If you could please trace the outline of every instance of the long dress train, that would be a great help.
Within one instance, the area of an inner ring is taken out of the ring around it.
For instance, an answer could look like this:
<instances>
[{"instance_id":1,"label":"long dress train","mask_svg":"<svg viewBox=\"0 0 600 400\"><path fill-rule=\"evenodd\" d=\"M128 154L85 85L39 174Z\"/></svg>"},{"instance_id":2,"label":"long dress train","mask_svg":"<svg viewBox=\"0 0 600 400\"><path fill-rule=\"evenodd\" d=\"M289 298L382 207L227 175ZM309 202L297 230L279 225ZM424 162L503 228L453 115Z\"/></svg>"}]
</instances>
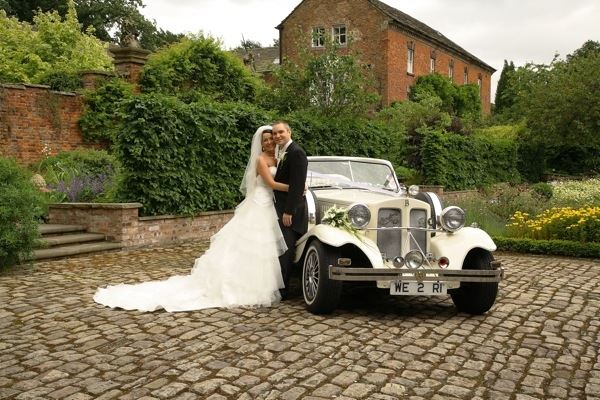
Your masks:
<instances>
[{"instance_id":1,"label":"long dress train","mask_svg":"<svg viewBox=\"0 0 600 400\"><path fill-rule=\"evenodd\" d=\"M236 209L233 217L219 232L212 237L210 247L195 263L190 275L174 276L162 281L152 281L135 284L121 284L98 289L93 298L95 302L110 307L129 310L152 311L163 308L168 312L185 311L217 307L254 306L270 306L280 301L279 288L284 288L278 256L285 252L286 246L278 224L276 212L274 208L272 191L259 176L256 187ZM270 172L274 175L276 167L270 167Z\"/></svg>"}]
</instances>

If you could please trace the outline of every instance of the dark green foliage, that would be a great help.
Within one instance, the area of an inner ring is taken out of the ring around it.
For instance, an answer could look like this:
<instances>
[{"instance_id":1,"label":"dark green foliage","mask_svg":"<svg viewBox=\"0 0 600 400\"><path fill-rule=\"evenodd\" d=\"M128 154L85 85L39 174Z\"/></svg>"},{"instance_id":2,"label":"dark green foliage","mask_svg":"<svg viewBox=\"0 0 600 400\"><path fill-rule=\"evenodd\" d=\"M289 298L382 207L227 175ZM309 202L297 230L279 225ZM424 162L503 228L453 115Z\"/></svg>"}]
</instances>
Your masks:
<instances>
[{"instance_id":1,"label":"dark green foliage","mask_svg":"<svg viewBox=\"0 0 600 400\"><path fill-rule=\"evenodd\" d=\"M187 38L152 55L145 66L139 83L144 92L157 92L183 98L201 94L219 101L253 101L259 84L258 78L254 77L236 56L222 50L219 44L214 38L200 36L193 39Z\"/></svg>"},{"instance_id":2,"label":"dark green foliage","mask_svg":"<svg viewBox=\"0 0 600 400\"><path fill-rule=\"evenodd\" d=\"M460 85L456 85L447 77L436 73L421 76L416 79L414 84L411 88L409 99L414 102L418 102L422 99L428 96L436 96L440 98L441 102L440 110L457 117L462 118L479 118L481 111L481 105L479 92L479 88L476 84Z\"/></svg>"},{"instance_id":3,"label":"dark green foliage","mask_svg":"<svg viewBox=\"0 0 600 400\"><path fill-rule=\"evenodd\" d=\"M44 85L48 85L52 90L73 92L82 88L82 82L80 77L78 73L58 71L53 71L47 73L41 77L40 83Z\"/></svg>"},{"instance_id":4,"label":"dark green foliage","mask_svg":"<svg viewBox=\"0 0 600 400\"><path fill-rule=\"evenodd\" d=\"M288 59L275 73L276 81L272 91L263 103L265 106L274 107L282 113L304 110L309 110L313 113L333 117L342 117L365 116L372 112L380 100L379 95L372 90L374 82L370 67L361 64L357 54L342 54L337 46L327 43L325 48L322 52L306 51L301 55L302 63L297 64Z\"/></svg>"},{"instance_id":5,"label":"dark green foliage","mask_svg":"<svg viewBox=\"0 0 600 400\"><path fill-rule=\"evenodd\" d=\"M531 186L531 189L541 197L545 198L547 200L551 199L553 195L553 189L552 185L549 184L544 182L540 182Z\"/></svg>"},{"instance_id":6,"label":"dark green foliage","mask_svg":"<svg viewBox=\"0 0 600 400\"><path fill-rule=\"evenodd\" d=\"M498 114L502 114L506 110L512 107L515 101L514 93L510 93L508 85L512 75L515 71L515 67L513 62L508 63L507 60L504 60L504 64L497 86L495 98L495 105L494 112Z\"/></svg>"},{"instance_id":7,"label":"dark green foliage","mask_svg":"<svg viewBox=\"0 0 600 400\"><path fill-rule=\"evenodd\" d=\"M308 155L328 155L373 157L390 159L394 164L398 165L402 144L392 141L392 132L384 124L363 118L335 118L315 115L307 111L290 113L286 118L293 130L293 138L301 143Z\"/></svg>"},{"instance_id":8,"label":"dark green foliage","mask_svg":"<svg viewBox=\"0 0 600 400\"><path fill-rule=\"evenodd\" d=\"M144 204L143 213L147 215L174 214L192 214L204 211L232 208L240 201L239 186L246 164L252 137L257 127L270 121L274 118L266 112L247 104L221 104L212 102L184 103L178 99L157 94L143 94L126 102L126 118L123 131L117 136L116 148L123 165L124 174L120 197L125 200L138 201Z\"/></svg>"},{"instance_id":9,"label":"dark green foliage","mask_svg":"<svg viewBox=\"0 0 600 400\"><path fill-rule=\"evenodd\" d=\"M23 168L17 165L14 160L0 157L0 268L17 263L19 259L30 254L38 235L37 224L37 218L43 203L41 195L30 181L31 175Z\"/></svg>"},{"instance_id":10,"label":"dark green foliage","mask_svg":"<svg viewBox=\"0 0 600 400\"><path fill-rule=\"evenodd\" d=\"M123 112L122 103L133 96L133 86L120 79L108 79L96 89L85 94L84 99L84 109L79 122L84 138L93 141L108 141L112 143L118 132L122 129Z\"/></svg>"},{"instance_id":11,"label":"dark green foliage","mask_svg":"<svg viewBox=\"0 0 600 400\"><path fill-rule=\"evenodd\" d=\"M570 174L587 173L600 170L600 121L600 51L583 51L579 56L571 57L569 62L554 62L551 71L545 74L545 79L537 82L532 86L528 96L524 99L524 111L531 134L525 137L524 141L540 143L544 145L546 164L557 171Z\"/></svg>"},{"instance_id":12,"label":"dark green foliage","mask_svg":"<svg viewBox=\"0 0 600 400\"><path fill-rule=\"evenodd\" d=\"M517 150L513 141L475 137L470 137L433 130L422 129L423 139L421 150L422 168L419 172L423 175L424 183L444 186L446 190L456 190L479 187L496 182L519 180L519 174L516 168Z\"/></svg>"},{"instance_id":13,"label":"dark green foliage","mask_svg":"<svg viewBox=\"0 0 600 400\"><path fill-rule=\"evenodd\" d=\"M564 256L573 257L600 258L600 243L583 243L574 241L556 240L541 240L520 238L494 237L493 239L499 250L523 253Z\"/></svg>"}]
</instances>

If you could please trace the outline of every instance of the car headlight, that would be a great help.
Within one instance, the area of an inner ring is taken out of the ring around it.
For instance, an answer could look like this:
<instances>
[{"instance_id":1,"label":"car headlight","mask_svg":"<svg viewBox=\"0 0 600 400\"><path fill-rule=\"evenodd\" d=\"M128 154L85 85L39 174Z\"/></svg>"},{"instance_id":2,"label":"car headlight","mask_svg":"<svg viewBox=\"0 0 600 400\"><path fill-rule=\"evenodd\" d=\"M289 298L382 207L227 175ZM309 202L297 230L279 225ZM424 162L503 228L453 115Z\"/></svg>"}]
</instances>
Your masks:
<instances>
[{"instance_id":1,"label":"car headlight","mask_svg":"<svg viewBox=\"0 0 600 400\"><path fill-rule=\"evenodd\" d=\"M418 185L410 185L408 189L408 194L413 197L417 195L420 191L420 189Z\"/></svg>"},{"instance_id":2,"label":"car headlight","mask_svg":"<svg viewBox=\"0 0 600 400\"><path fill-rule=\"evenodd\" d=\"M371 214L369 209L366 205L362 204L353 204L348 210L348 216L349 220L353 227L358 228L356 229L361 229L367 226L371 218Z\"/></svg>"},{"instance_id":3,"label":"car headlight","mask_svg":"<svg viewBox=\"0 0 600 400\"><path fill-rule=\"evenodd\" d=\"M443 229L452 232L454 232L464 227L466 218L465 213L461 208L455 206L451 206L445 208L442 212L440 218L440 222Z\"/></svg>"},{"instance_id":4,"label":"car headlight","mask_svg":"<svg viewBox=\"0 0 600 400\"><path fill-rule=\"evenodd\" d=\"M405 259L405 263L408 267L412 269L416 269L422 266L424 262L424 257L422 253L416 250L413 250L406 254Z\"/></svg>"}]
</instances>

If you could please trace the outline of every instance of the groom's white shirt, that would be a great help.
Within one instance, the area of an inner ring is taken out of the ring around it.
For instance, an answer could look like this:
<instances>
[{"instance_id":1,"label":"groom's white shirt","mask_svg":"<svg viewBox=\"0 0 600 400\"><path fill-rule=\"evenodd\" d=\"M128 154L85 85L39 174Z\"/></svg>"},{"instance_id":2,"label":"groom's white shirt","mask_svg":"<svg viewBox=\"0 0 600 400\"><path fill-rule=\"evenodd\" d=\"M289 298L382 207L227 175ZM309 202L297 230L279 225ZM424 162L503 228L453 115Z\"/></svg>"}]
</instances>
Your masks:
<instances>
[{"instance_id":1,"label":"groom's white shirt","mask_svg":"<svg viewBox=\"0 0 600 400\"><path fill-rule=\"evenodd\" d=\"M279 145L276 145L275 153L276 155L277 163L278 165L282 154L286 152L288 147L289 147L293 140L291 139L280 149Z\"/></svg>"}]
</instances>

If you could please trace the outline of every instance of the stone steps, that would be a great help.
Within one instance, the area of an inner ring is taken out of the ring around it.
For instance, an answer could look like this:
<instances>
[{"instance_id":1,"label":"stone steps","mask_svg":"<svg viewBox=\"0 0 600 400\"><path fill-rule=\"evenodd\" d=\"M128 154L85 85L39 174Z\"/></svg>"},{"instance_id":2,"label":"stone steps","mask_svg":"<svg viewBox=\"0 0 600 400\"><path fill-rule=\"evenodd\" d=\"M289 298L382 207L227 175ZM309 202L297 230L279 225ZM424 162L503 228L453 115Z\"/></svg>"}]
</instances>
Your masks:
<instances>
[{"instance_id":1,"label":"stone steps","mask_svg":"<svg viewBox=\"0 0 600 400\"><path fill-rule=\"evenodd\" d=\"M86 232L85 226L75 225L41 224L39 226L40 237L38 246L33 252L32 259L37 260L69 257L84 254L122 249L122 244L107 241L104 234Z\"/></svg>"}]
</instances>

